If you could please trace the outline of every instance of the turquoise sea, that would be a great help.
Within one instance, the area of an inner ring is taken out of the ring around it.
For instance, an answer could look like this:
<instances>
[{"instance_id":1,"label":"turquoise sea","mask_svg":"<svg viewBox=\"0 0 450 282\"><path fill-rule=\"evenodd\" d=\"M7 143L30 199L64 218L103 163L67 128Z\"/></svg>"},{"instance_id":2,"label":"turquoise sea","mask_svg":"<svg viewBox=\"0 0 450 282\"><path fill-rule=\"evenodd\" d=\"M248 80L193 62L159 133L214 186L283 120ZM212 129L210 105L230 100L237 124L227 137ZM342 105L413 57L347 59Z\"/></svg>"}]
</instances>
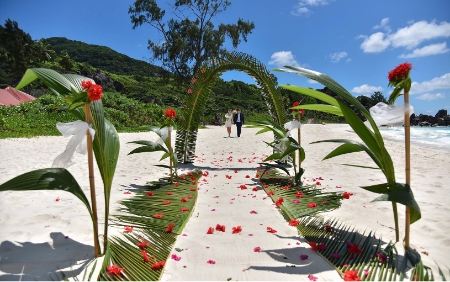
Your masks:
<instances>
[{"instance_id":1,"label":"turquoise sea","mask_svg":"<svg viewBox=\"0 0 450 282\"><path fill-rule=\"evenodd\" d=\"M410 129L411 143L416 145L428 147L448 151L450 151L450 127L424 127L412 126ZM388 127L386 128L380 128L380 132L385 139L395 141L404 142L404 127Z\"/></svg>"}]
</instances>

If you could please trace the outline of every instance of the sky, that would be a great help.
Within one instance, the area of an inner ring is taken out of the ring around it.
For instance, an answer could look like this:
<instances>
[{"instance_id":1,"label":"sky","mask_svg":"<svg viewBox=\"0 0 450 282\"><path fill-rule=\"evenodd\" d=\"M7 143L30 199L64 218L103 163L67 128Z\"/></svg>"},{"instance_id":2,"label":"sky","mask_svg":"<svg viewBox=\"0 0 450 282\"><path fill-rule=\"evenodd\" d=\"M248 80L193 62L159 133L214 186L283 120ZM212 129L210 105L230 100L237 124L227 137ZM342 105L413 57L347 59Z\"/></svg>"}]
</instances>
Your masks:
<instances>
[{"instance_id":1,"label":"sky","mask_svg":"<svg viewBox=\"0 0 450 282\"><path fill-rule=\"evenodd\" d=\"M229 0L232 4L226 11L214 19L214 23L235 23L240 19L254 22L255 28L249 36L247 42L242 42L235 50L228 40L224 46L230 50L248 53L262 62L270 70L286 65L303 67L327 74L356 96L372 94L379 90L387 98L393 90L388 87L387 73L392 69L403 62L412 63L410 101L416 114L422 113L434 116L439 109L446 109L450 114L450 0L376 0ZM151 56L147 48L149 39L162 42L161 36L147 24L133 29L128 10L135 0L79 0L75 1L45 0L36 1L28 0L0 1L0 24L4 25L8 18L18 22L20 28L31 35L34 40L52 37L62 37L87 43L105 46L136 59L149 61ZM318 89L323 87L315 82L294 74L274 72L278 79L278 83L296 85ZM221 76L225 80L238 80L248 83L255 83L247 74L237 71L228 71ZM165 19L170 19L173 15L168 3L175 0L157 0L158 5L166 10ZM160 65L158 61L151 61L156 65ZM402 103L403 99L399 98L397 103Z\"/></svg>"}]
</instances>

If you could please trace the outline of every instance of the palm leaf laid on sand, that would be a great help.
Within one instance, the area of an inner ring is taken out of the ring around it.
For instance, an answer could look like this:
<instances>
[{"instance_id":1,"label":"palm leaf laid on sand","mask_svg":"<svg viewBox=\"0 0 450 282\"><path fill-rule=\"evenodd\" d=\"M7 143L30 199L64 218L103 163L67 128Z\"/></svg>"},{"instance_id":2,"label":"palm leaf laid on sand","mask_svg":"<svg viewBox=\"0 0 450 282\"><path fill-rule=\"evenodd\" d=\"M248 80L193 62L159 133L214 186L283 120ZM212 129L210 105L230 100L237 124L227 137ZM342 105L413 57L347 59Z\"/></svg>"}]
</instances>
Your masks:
<instances>
[{"instance_id":1,"label":"palm leaf laid on sand","mask_svg":"<svg viewBox=\"0 0 450 282\"><path fill-rule=\"evenodd\" d=\"M168 183L168 179L161 179L157 182L153 182L147 187L136 193L136 196L121 202L122 206L119 210L125 214L114 215L114 224L122 226L134 226L133 231L119 236L112 236L108 243L108 250L105 256L106 263L104 264L100 273L99 280L158 281L164 269L153 270L149 267L154 263L153 256L159 261L167 261L177 237L181 232L191 215L197 198L198 181L202 175L199 171L195 171L190 175L183 175L184 179L180 177L178 184ZM106 267L114 264L125 269L121 275L113 275L107 274ZM150 258L150 262L144 262L142 253L137 244L144 241L150 243L143 249ZM173 232L166 233L167 226L174 222ZM153 214L163 214L162 218L154 218ZM162 205L162 201L170 201L170 204ZM188 202L180 201L183 196ZM148 192L152 192L153 196L147 196ZM188 211L179 210L186 207Z\"/></svg>"}]
</instances>

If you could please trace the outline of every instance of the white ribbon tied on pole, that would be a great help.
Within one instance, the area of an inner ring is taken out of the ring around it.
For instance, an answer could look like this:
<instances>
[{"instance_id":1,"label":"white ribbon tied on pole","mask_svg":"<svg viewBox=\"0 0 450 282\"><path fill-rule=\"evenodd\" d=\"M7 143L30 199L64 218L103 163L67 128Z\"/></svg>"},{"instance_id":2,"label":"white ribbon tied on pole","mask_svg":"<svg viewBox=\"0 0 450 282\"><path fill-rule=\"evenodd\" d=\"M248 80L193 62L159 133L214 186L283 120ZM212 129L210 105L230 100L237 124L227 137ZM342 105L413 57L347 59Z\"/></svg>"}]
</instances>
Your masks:
<instances>
[{"instance_id":1,"label":"white ribbon tied on pole","mask_svg":"<svg viewBox=\"0 0 450 282\"><path fill-rule=\"evenodd\" d=\"M168 138L168 134L169 130L171 132L173 131L173 127L164 127L159 130L160 135L160 139L158 140L161 145L165 144L165 140Z\"/></svg>"},{"instance_id":2,"label":"white ribbon tied on pole","mask_svg":"<svg viewBox=\"0 0 450 282\"><path fill-rule=\"evenodd\" d=\"M295 129L301 128L302 125L300 121L296 120L292 120L294 121L290 121L284 124L284 127L288 132L286 136L289 137L291 136L291 131Z\"/></svg>"},{"instance_id":3,"label":"white ribbon tied on pole","mask_svg":"<svg viewBox=\"0 0 450 282\"><path fill-rule=\"evenodd\" d=\"M93 141L95 133L95 130L85 122L80 120L74 122L64 123L57 123L56 126L57 128L62 134L66 138L73 135L73 136L69 141L64 152L55 158L52 167L66 168L74 164L71 160L73 155L75 151L81 154L86 154L87 150L86 135L88 128Z\"/></svg>"},{"instance_id":4,"label":"white ribbon tied on pole","mask_svg":"<svg viewBox=\"0 0 450 282\"><path fill-rule=\"evenodd\" d=\"M375 122L379 126L400 126L404 124L404 120L405 114L409 112L410 117L414 112L414 108L410 104L394 106L395 105L388 105L382 102L380 102L374 106L369 110L371 116ZM370 126L367 121L366 125Z\"/></svg>"}]
</instances>

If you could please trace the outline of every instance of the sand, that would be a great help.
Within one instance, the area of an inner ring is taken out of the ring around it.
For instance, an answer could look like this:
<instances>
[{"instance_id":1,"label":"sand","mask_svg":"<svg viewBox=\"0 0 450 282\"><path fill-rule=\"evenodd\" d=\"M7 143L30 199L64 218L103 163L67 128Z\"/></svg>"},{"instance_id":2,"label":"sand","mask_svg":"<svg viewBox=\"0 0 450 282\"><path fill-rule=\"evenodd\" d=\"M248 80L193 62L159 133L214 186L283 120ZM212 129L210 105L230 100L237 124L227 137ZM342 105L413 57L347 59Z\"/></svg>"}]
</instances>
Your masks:
<instances>
[{"instance_id":1,"label":"sand","mask_svg":"<svg viewBox=\"0 0 450 282\"><path fill-rule=\"evenodd\" d=\"M306 242L298 236L296 229L288 225L263 191L240 190L237 186L244 184L253 189L257 162L272 151L262 141L271 141L271 133L256 135L257 129L243 128L242 138L228 138L225 127L210 127L199 131L195 163L181 168L186 170L196 168L208 171L207 182L201 182L198 200L194 211L183 232L186 236L179 236L175 246L183 249L180 261L168 260L162 280L285 280L308 280L309 273L323 280L341 279L333 267L311 251ZM71 194L59 191L0 192L0 280L63 280L62 269L67 276L77 276L93 256L92 224L84 205ZM370 203L377 196L357 187L385 182L381 171L342 166L343 162L368 166L372 162L363 152L321 161L337 145L331 143L309 144L314 141L331 138L357 139L349 125L303 125L302 130L302 143L307 154L302 166L306 169L304 181L311 182L313 178L324 177L320 184L330 190L354 193L350 200L344 200L341 208L322 215L326 217L335 217L361 230L373 230L386 241L395 239L391 204L387 202ZM411 149L412 163L411 173L412 187L422 212L422 219L411 226L411 245L421 253L425 264L433 266L434 260L442 266L450 266L450 239L445 235L450 233L449 210L446 204L450 198L449 176L450 153L413 145ZM126 143L135 140L157 140L155 133L120 133L121 149L112 189L111 214L117 213L118 201L133 196L125 191L133 193L148 181L155 180L166 173L164 169L152 166L159 163L160 153L127 155L136 145ZM0 139L0 184L27 171L51 166L54 158L64 150L68 140L62 137L39 137L28 139ZM397 181L404 182L404 147L402 143L385 141L395 164ZM68 168L88 195L87 163L85 155L75 154L74 165ZM97 198L99 209L99 220L103 222L103 198L101 179L96 169ZM206 235L207 229L221 223L226 226L226 232L216 232L212 235ZM400 206L401 238L404 232L404 207ZM242 226L241 234L231 234L232 227ZM276 235L265 232L269 226L277 230ZM299 260L300 253L310 256L306 261ZM113 227L110 232L116 234L122 231ZM261 247L261 252L254 252L254 247ZM208 264L207 260L214 260L217 264ZM229 180L226 174L234 176Z\"/></svg>"}]
</instances>

